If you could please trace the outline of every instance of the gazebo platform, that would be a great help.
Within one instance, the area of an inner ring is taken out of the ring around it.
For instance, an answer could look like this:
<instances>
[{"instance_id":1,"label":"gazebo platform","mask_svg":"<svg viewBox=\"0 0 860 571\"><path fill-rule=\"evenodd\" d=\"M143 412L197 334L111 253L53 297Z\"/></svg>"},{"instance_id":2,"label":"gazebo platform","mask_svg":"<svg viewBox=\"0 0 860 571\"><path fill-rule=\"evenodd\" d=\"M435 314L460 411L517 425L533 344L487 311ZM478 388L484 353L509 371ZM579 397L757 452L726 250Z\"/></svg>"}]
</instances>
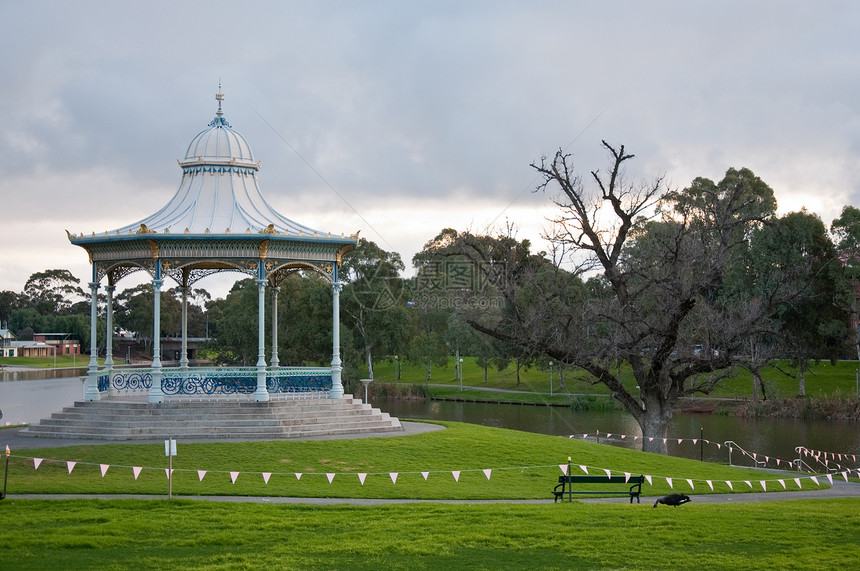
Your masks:
<instances>
[{"instance_id":1,"label":"gazebo platform","mask_svg":"<svg viewBox=\"0 0 860 571\"><path fill-rule=\"evenodd\" d=\"M253 440L274 440L308 438L318 436L358 434L372 432L402 432L399 420L349 395L339 399L299 397L273 401L201 400L174 400L150 404L145 396L136 397L122 396L90 401L81 401L19 432L21 436L35 437L127 441L169 438L226 440L230 439Z\"/></svg>"}]
</instances>

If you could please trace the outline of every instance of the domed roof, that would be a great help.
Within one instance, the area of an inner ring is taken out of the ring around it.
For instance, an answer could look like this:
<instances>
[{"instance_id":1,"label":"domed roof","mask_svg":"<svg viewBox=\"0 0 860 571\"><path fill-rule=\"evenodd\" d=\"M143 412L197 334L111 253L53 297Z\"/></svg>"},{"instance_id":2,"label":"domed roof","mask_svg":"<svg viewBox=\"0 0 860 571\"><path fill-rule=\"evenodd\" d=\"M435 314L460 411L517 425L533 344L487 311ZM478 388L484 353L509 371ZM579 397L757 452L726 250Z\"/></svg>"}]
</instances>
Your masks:
<instances>
[{"instance_id":1,"label":"domed roof","mask_svg":"<svg viewBox=\"0 0 860 571\"><path fill-rule=\"evenodd\" d=\"M189 145L181 164L191 163L220 164L230 163L234 164L241 163L249 165L255 163L254 157L249 145L243 136L233 129L223 116L221 105L224 96L220 93L216 95L218 102L218 108L215 118L209 123L207 128L196 135Z\"/></svg>"}]
</instances>

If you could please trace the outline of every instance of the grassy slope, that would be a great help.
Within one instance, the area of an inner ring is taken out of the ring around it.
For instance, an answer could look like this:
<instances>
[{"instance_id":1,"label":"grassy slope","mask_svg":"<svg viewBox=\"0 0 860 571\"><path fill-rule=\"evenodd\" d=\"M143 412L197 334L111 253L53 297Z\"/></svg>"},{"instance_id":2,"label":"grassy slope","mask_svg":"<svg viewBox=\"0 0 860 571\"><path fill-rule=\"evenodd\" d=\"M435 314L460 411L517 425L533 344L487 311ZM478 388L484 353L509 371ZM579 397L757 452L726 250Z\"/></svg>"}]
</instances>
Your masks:
<instances>
[{"instance_id":1,"label":"grassy slope","mask_svg":"<svg viewBox=\"0 0 860 571\"><path fill-rule=\"evenodd\" d=\"M643 485L643 495L662 495L675 490L691 492L686 479L693 479L696 493L711 492L705 480L711 480L716 492L729 492L726 480L732 481L736 492L751 491L745 480L752 482L755 491L761 491L760 479L769 479L768 490L783 489L773 474L652 454L558 437L445 421L446 430L405 437L346 440L189 444L178 442L173 490L176 495L263 495L280 496L435 499L547 499L560 473L558 466L571 457L576 473L581 473L578 465L586 465L591 473L613 472L652 475L653 486ZM164 444L142 445L90 445L54 449L14 450L9 473L9 493L123 493L166 494ZM789 489L798 489L792 477L783 477ZM36 471L31 456L46 459ZM132 466L146 467L135 481ZM264 483L262 472L272 472L268 485ZM112 466L102 478L100 464ZM368 473L363 486L356 473ZM67 461L78 462L69 475ZM810 489L815 485L805 478L803 488ZM201 482L197 470L209 471ZM230 471L241 472L233 484ZM461 471L459 481L455 481L452 471ZM396 483L391 480L390 472L398 472ZM492 470L489 481L483 472L486 468ZM335 474L331 484L325 474ZM665 478L673 478L672 489ZM420 474L430 472L426 481Z\"/></svg>"},{"instance_id":2,"label":"grassy slope","mask_svg":"<svg viewBox=\"0 0 860 571\"><path fill-rule=\"evenodd\" d=\"M473 358L464 357L463 370L463 384L469 386L507 389L549 393L549 371L532 368L520 372L521 381L517 386L515 369L511 366L500 372L491 367L488 372L488 383L484 383L482 369L476 365ZM831 365L827 360L813 366L806 376L807 395L814 396L830 395L837 391L844 396L856 395L856 375L859 364L855 361L844 361ZM791 397L797 394L797 380L774 368L766 368L763 374L769 397ZM739 372L735 377L723 382L711 395L716 397L747 398L751 396L752 381L749 372ZM586 381L583 372L565 371L566 388L567 392L608 395L608 389L602 385L592 385ZM452 357L446 367L433 367L431 383L449 384L458 392L460 383L455 377ZM411 383L425 383L426 372L424 367L403 363L400 382ZM393 382L396 377L394 360L374 363L374 378L384 382ZM636 384L629 372L623 375L626 384L632 388ZM554 392L560 392L558 370L553 375ZM794 371L785 363L780 363L781 368L789 372Z\"/></svg>"}]
</instances>

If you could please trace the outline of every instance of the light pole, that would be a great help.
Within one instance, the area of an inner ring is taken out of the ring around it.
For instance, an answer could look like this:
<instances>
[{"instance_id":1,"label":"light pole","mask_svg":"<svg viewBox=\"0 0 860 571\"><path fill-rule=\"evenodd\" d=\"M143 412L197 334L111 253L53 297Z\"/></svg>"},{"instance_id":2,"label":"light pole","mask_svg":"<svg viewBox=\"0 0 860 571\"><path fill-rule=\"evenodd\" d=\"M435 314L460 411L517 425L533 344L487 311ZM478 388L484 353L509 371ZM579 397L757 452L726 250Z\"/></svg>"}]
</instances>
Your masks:
<instances>
[{"instance_id":1,"label":"light pole","mask_svg":"<svg viewBox=\"0 0 860 571\"><path fill-rule=\"evenodd\" d=\"M549 360L550 376L550 396L553 396L553 362Z\"/></svg>"},{"instance_id":2,"label":"light pole","mask_svg":"<svg viewBox=\"0 0 860 571\"><path fill-rule=\"evenodd\" d=\"M459 357L459 371L458 369L460 380L460 391L463 391L463 382L462 367L463 359Z\"/></svg>"},{"instance_id":3,"label":"light pole","mask_svg":"<svg viewBox=\"0 0 860 571\"><path fill-rule=\"evenodd\" d=\"M367 379L360 379L360 380L364 385L365 392L365 396L364 403L368 405L368 384L374 380L369 378Z\"/></svg>"}]
</instances>

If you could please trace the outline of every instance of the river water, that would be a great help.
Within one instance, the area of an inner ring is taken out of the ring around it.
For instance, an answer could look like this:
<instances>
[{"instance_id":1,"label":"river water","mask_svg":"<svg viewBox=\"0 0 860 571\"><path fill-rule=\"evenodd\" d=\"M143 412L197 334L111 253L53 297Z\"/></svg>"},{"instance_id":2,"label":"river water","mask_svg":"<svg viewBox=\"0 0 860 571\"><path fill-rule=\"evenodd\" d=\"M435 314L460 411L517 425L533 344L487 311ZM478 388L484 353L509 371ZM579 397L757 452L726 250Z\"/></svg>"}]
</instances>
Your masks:
<instances>
[{"instance_id":1,"label":"river water","mask_svg":"<svg viewBox=\"0 0 860 571\"><path fill-rule=\"evenodd\" d=\"M779 468L799 456L794 448L802 446L808 449L846 455L854 455L857 459L845 457L841 465L854 468L860 467L860 426L856 423L801 419L755 419L709 414L691 414L677 412L669 430L668 451L670 455L716 462L729 462L727 441L733 441L732 464L752 466L756 460L766 462L768 467L778 467L775 459L780 459ZM531 406L440 401L410 401L377 399L372 405L400 418L448 420L554 435L582 438L586 433L588 440L641 449L641 441L633 439L642 435L635 421L624 412L576 411L568 407ZM737 447L757 456L755 460L739 451Z\"/></svg>"}]
</instances>

